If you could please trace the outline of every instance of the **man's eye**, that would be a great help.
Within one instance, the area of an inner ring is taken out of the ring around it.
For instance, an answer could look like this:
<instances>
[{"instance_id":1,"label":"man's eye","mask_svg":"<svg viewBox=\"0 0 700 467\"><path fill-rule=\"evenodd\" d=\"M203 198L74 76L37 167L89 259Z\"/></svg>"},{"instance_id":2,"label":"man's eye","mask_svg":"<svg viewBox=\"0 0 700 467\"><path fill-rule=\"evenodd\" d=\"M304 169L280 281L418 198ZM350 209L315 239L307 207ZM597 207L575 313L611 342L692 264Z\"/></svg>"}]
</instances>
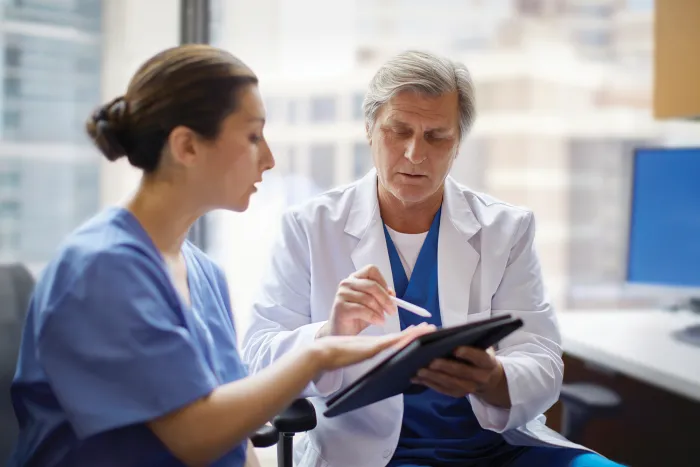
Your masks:
<instances>
[{"instance_id":1,"label":"man's eye","mask_svg":"<svg viewBox=\"0 0 700 467\"><path fill-rule=\"evenodd\" d=\"M250 138L251 143L256 144L258 144L262 139L262 137L260 136L255 135L251 135Z\"/></svg>"}]
</instances>

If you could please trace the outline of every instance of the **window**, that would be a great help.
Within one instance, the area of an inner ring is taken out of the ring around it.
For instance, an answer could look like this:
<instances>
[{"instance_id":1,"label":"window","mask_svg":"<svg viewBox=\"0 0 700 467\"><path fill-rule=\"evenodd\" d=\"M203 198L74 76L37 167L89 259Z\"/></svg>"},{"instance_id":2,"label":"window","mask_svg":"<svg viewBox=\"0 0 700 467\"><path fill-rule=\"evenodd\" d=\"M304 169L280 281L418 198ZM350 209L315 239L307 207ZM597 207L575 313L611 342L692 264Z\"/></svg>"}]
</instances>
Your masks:
<instances>
[{"instance_id":1,"label":"window","mask_svg":"<svg viewBox=\"0 0 700 467\"><path fill-rule=\"evenodd\" d=\"M19 219L20 215L20 203L15 200L5 200L0 202L0 219L6 219L15 220Z\"/></svg>"},{"instance_id":2,"label":"window","mask_svg":"<svg viewBox=\"0 0 700 467\"><path fill-rule=\"evenodd\" d=\"M635 9L647 8L653 14L653 2L641 0L625 1L508 0L468 1L449 0L384 2L369 0L354 1L352 10L334 7L324 11L324 21L301 23L293 9L233 0L219 1L217 44L253 56L259 52L259 30L274 31L259 59L265 78L275 82L275 97L288 101L284 128L268 138L278 138L281 147L294 147L297 151L280 151L276 172L281 186L292 178L299 184L308 183L324 190L365 175L373 163L364 136L361 105L367 84L382 63L418 36L421 47L466 63L474 78L477 116L474 128L462 143L451 176L474 190L533 210L537 217L537 239L548 289L560 310L581 305L570 297L570 289L578 284L595 284L611 288L621 287L620 268L624 267L627 177L630 144L636 141L665 141L672 132L673 123L656 123L645 117L651 112L653 48L643 45L653 43L653 15L634 15L636 32L623 47L618 47L618 16ZM250 251L218 258L233 270L247 263ZM285 203L260 201L255 215L264 216ZM256 29L239 27L241 9L256 17ZM465 49L479 47L479 60L471 61L455 48ZM615 109L599 107L594 96L604 94L615 104ZM409 37L410 24L421 24L421 30ZM348 27L348 31L329 33L330 26ZM534 73L527 63L548 64ZM632 69L620 66L633 60L641 65ZM600 246L594 253L592 239L600 239ZM462 19L446 22L445 17Z\"/></svg>"},{"instance_id":3,"label":"window","mask_svg":"<svg viewBox=\"0 0 700 467\"><path fill-rule=\"evenodd\" d=\"M577 41L584 45L589 46L605 46L611 44L611 32L604 30L596 29L594 30L581 30L576 33L576 37Z\"/></svg>"},{"instance_id":4,"label":"window","mask_svg":"<svg viewBox=\"0 0 700 467\"><path fill-rule=\"evenodd\" d=\"M17 110L6 110L4 113L3 125L6 130L14 130L20 128L21 118L21 113Z\"/></svg>"},{"instance_id":5,"label":"window","mask_svg":"<svg viewBox=\"0 0 700 467\"><path fill-rule=\"evenodd\" d=\"M9 245L12 250L16 250L20 249L21 245L21 238L19 233L17 232L11 232L9 236Z\"/></svg>"},{"instance_id":6,"label":"window","mask_svg":"<svg viewBox=\"0 0 700 467\"><path fill-rule=\"evenodd\" d=\"M20 65L21 57L21 50L14 46L8 45L5 51L5 64L9 67L15 67Z\"/></svg>"},{"instance_id":7,"label":"window","mask_svg":"<svg viewBox=\"0 0 700 467\"><path fill-rule=\"evenodd\" d=\"M297 116L298 111L297 107L298 107L296 100L290 100L287 104L287 117L286 115L287 124L292 125L297 124L298 114Z\"/></svg>"},{"instance_id":8,"label":"window","mask_svg":"<svg viewBox=\"0 0 700 467\"><path fill-rule=\"evenodd\" d=\"M78 57L75 63L75 67L76 71L81 72L90 73L94 73L98 70L100 65L99 61L94 58L96 57Z\"/></svg>"},{"instance_id":9,"label":"window","mask_svg":"<svg viewBox=\"0 0 700 467\"><path fill-rule=\"evenodd\" d=\"M6 7L6 16L10 19L61 27L74 27L81 31L99 32L102 22L95 22L95 18L101 16L101 0L18 0L9 3Z\"/></svg>"},{"instance_id":10,"label":"window","mask_svg":"<svg viewBox=\"0 0 700 467\"><path fill-rule=\"evenodd\" d=\"M5 188L19 188L21 179L21 174L17 171L0 171L0 189Z\"/></svg>"},{"instance_id":11,"label":"window","mask_svg":"<svg viewBox=\"0 0 700 467\"><path fill-rule=\"evenodd\" d=\"M353 157L354 177L357 179L363 177L370 169L373 165L371 151L371 149L366 141L354 143Z\"/></svg>"},{"instance_id":12,"label":"window","mask_svg":"<svg viewBox=\"0 0 700 467\"><path fill-rule=\"evenodd\" d=\"M336 99L332 97L315 97L311 99L310 118L312 122L325 123L336 121Z\"/></svg>"},{"instance_id":13,"label":"window","mask_svg":"<svg viewBox=\"0 0 700 467\"><path fill-rule=\"evenodd\" d=\"M3 31L2 49L5 67L1 70L4 99L0 99L0 229L2 234L1 261L19 261L36 270L53 256L59 243L78 225L100 208L99 171L101 161L85 134L84 123L91 110L101 102L102 22L102 0L35 0L19 2L5 2L3 9L4 19L21 25Z\"/></svg>"},{"instance_id":14,"label":"window","mask_svg":"<svg viewBox=\"0 0 700 467\"><path fill-rule=\"evenodd\" d=\"M517 10L520 14L536 16L542 13L544 9L543 0L517 0Z\"/></svg>"},{"instance_id":15,"label":"window","mask_svg":"<svg viewBox=\"0 0 700 467\"><path fill-rule=\"evenodd\" d=\"M627 7L631 10L636 10L647 11L652 12L654 8L654 0L627 0Z\"/></svg>"},{"instance_id":16,"label":"window","mask_svg":"<svg viewBox=\"0 0 700 467\"><path fill-rule=\"evenodd\" d=\"M266 122L275 122L280 121L284 119L284 102L279 99L272 97L268 98L264 98L264 102L266 113Z\"/></svg>"},{"instance_id":17,"label":"window","mask_svg":"<svg viewBox=\"0 0 700 467\"><path fill-rule=\"evenodd\" d=\"M319 144L310 146L310 170L311 178L315 185L324 190L333 186L335 177L335 147L330 144Z\"/></svg>"},{"instance_id":18,"label":"window","mask_svg":"<svg viewBox=\"0 0 700 467\"><path fill-rule=\"evenodd\" d=\"M583 17L602 18L607 18L613 14L613 9L611 5L594 5L578 5L572 9L576 14Z\"/></svg>"},{"instance_id":19,"label":"window","mask_svg":"<svg viewBox=\"0 0 700 467\"><path fill-rule=\"evenodd\" d=\"M295 147L290 147L288 150L287 157L288 161L287 166L288 167L287 172L291 174L296 173L298 169L297 166L297 152Z\"/></svg>"},{"instance_id":20,"label":"window","mask_svg":"<svg viewBox=\"0 0 700 467\"><path fill-rule=\"evenodd\" d=\"M353 96L352 106L353 112L353 119L357 121L363 121L364 119L363 105L364 97L364 93L354 93Z\"/></svg>"},{"instance_id":21,"label":"window","mask_svg":"<svg viewBox=\"0 0 700 467\"><path fill-rule=\"evenodd\" d=\"M13 77L6 78L4 79L5 95L9 97L19 97L21 93L21 83L19 78Z\"/></svg>"}]
</instances>

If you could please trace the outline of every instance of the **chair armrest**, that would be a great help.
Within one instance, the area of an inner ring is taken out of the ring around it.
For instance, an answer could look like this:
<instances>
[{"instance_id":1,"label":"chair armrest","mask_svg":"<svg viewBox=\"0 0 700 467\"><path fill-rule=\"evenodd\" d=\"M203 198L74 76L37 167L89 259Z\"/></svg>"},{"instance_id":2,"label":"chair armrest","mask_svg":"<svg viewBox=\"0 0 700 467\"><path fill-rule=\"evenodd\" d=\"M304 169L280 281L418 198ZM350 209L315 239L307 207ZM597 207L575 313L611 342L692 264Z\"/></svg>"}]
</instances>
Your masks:
<instances>
[{"instance_id":1,"label":"chair armrest","mask_svg":"<svg viewBox=\"0 0 700 467\"><path fill-rule=\"evenodd\" d=\"M256 431L250 438L255 448L265 448L275 445L278 441L281 434L291 434L309 431L315 428L317 421L314 407L307 399L298 399L280 414L273 418L272 425L265 425Z\"/></svg>"},{"instance_id":2,"label":"chair armrest","mask_svg":"<svg viewBox=\"0 0 700 467\"><path fill-rule=\"evenodd\" d=\"M605 387L596 384L586 383L571 383L562 385L560 399L564 405L574 407L588 411L593 415L603 415L614 412L621 404L621 398L617 393Z\"/></svg>"},{"instance_id":3,"label":"chair armrest","mask_svg":"<svg viewBox=\"0 0 700 467\"><path fill-rule=\"evenodd\" d=\"M600 417L610 417L616 414L621 405L621 398L617 393L605 387L589 383L571 383L562 385L560 396L562 404L561 434L573 442L581 444L583 440L584 429L589 420Z\"/></svg>"},{"instance_id":4,"label":"chair armrest","mask_svg":"<svg viewBox=\"0 0 700 467\"><path fill-rule=\"evenodd\" d=\"M315 410L313 405L307 399L297 399L285 410L273 419L272 423L279 433L299 433L312 430L316 427L317 421Z\"/></svg>"},{"instance_id":5,"label":"chair armrest","mask_svg":"<svg viewBox=\"0 0 700 467\"><path fill-rule=\"evenodd\" d=\"M278 442L279 438L279 432L274 426L270 425L265 425L257 430L250 438L251 441L254 447L259 448L265 448L270 447L274 445Z\"/></svg>"}]
</instances>

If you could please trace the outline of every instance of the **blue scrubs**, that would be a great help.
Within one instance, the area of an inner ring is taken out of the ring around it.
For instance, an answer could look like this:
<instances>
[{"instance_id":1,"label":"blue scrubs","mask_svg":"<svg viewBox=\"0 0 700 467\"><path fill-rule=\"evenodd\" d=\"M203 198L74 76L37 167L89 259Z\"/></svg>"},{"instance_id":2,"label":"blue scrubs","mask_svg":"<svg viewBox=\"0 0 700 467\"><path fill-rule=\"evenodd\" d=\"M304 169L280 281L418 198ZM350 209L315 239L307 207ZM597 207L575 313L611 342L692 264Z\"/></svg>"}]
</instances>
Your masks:
<instances>
[{"instance_id":1,"label":"blue scrubs","mask_svg":"<svg viewBox=\"0 0 700 467\"><path fill-rule=\"evenodd\" d=\"M29 309L11 396L20 427L20 436L10 466L81 466L114 467L182 466L144 423L207 396L216 386L245 377L245 368L239 358L226 281L222 271L198 249L186 242L182 249L187 267L191 306L187 305L176 291L159 252L134 216L125 209L113 208L99 214L71 235L38 281ZM245 460L245 443L232 447L214 466L243 467Z\"/></svg>"},{"instance_id":2,"label":"blue scrubs","mask_svg":"<svg viewBox=\"0 0 700 467\"><path fill-rule=\"evenodd\" d=\"M413 386L404 396L404 414L398 446L388 467L454 466L467 467L505 466L518 467L529 465L548 466L604 467L617 465L599 456L584 454L590 461L591 456L609 463L597 464L584 463L570 464L571 460L583 454L579 451L561 448L533 448L514 446L507 443L501 434L482 428L475 416L468 398L454 398L421 386ZM386 227L384 228L395 291L398 297L427 309L432 314L432 318L424 318L399 308L401 329L424 322L441 327L438 280L438 243L441 213L441 208L435 215L417 260L409 281L397 250Z\"/></svg>"}]
</instances>

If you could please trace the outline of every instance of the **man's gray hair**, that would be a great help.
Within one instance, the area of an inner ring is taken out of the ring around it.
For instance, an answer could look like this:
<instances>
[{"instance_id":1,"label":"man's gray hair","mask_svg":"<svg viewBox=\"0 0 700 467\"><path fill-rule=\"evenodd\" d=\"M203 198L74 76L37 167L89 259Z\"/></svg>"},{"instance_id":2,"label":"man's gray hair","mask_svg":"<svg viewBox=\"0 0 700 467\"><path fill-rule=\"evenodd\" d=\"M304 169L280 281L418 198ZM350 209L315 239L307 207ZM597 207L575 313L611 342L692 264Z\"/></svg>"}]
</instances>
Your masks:
<instances>
[{"instance_id":1,"label":"man's gray hair","mask_svg":"<svg viewBox=\"0 0 700 467\"><path fill-rule=\"evenodd\" d=\"M363 102L363 108L367 133L369 135L373 129L378 111L387 102L398 93L409 90L430 96L438 96L457 91L459 100L460 141L465 138L472 126L476 116L475 105L474 88L471 75L465 65L431 53L411 50L399 54L384 63L374 76L371 81Z\"/></svg>"}]
</instances>

